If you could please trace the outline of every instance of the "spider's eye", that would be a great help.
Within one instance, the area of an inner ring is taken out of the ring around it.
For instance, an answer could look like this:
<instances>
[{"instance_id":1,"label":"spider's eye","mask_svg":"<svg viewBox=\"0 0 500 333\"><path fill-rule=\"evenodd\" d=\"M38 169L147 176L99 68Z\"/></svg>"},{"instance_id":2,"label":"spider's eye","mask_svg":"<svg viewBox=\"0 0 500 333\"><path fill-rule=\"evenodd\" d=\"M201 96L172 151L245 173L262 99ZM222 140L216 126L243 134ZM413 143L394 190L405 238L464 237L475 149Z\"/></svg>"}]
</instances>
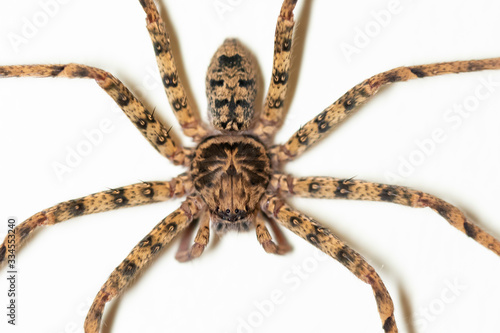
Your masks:
<instances>
[{"instance_id":1,"label":"spider's eye","mask_svg":"<svg viewBox=\"0 0 500 333\"><path fill-rule=\"evenodd\" d=\"M248 80L240 80L238 81L238 85L245 88L250 86L254 84L254 80L252 79Z\"/></svg>"},{"instance_id":2,"label":"spider's eye","mask_svg":"<svg viewBox=\"0 0 500 333\"><path fill-rule=\"evenodd\" d=\"M235 213L238 214L239 212L239 210L237 209L235 209Z\"/></svg>"},{"instance_id":3,"label":"spider's eye","mask_svg":"<svg viewBox=\"0 0 500 333\"><path fill-rule=\"evenodd\" d=\"M210 85L212 88L217 87L215 86L222 87L224 84L224 80L217 80L211 79L210 81Z\"/></svg>"},{"instance_id":4,"label":"spider's eye","mask_svg":"<svg viewBox=\"0 0 500 333\"><path fill-rule=\"evenodd\" d=\"M226 214L230 214L230 209L226 209Z\"/></svg>"}]
</instances>

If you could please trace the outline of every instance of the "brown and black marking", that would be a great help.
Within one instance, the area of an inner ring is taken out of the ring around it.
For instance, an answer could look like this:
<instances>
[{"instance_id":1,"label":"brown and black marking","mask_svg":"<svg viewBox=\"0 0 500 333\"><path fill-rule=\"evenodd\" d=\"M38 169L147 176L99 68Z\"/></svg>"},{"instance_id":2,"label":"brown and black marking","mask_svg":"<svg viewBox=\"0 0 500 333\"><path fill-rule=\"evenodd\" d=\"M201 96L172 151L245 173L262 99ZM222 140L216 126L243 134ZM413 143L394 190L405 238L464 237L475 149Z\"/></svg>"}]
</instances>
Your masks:
<instances>
[{"instance_id":1,"label":"brown and black marking","mask_svg":"<svg viewBox=\"0 0 500 333\"><path fill-rule=\"evenodd\" d=\"M293 11L297 2L296 0L284 0L278 19L275 32L273 66L271 79L263 109L260 115L259 121L252 131L264 142L270 142L282 122L285 111L284 106L288 83L290 68L293 33L295 22L294 23Z\"/></svg>"},{"instance_id":2,"label":"brown and black marking","mask_svg":"<svg viewBox=\"0 0 500 333\"><path fill-rule=\"evenodd\" d=\"M262 113L256 118L257 74L256 63L249 51L235 39L227 39L214 55L207 72L206 83L209 116L213 129L207 129L192 109L173 58L170 39L153 0L139 0L147 16L147 26L168 100L184 133L199 144L194 148L183 148L170 137L169 130L121 82L109 73L96 68L78 64L48 65L0 66L0 77L52 77L93 79L108 93L154 148L173 162L191 168L188 172L165 182L145 182L106 191L61 203L34 215L15 228L17 250L38 226L50 225L84 215L167 200L174 197L188 196L179 209L170 214L142 239L122 263L117 267L94 300L85 322L85 333L99 333L105 304L119 294L129 283L177 234L184 232L176 259L186 261L199 257L209 242L211 221L215 231L248 230L255 224L257 239L266 252L282 255L291 249L277 223L290 230L338 261L373 289L384 332L397 333L392 300L378 274L362 257L322 225L288 206L281 197L286 195L303 197L390 202L413 207L430 207L456 228L500 256L500 242L474 224L456 207L432 195L398 186L371 183L359 180L324 177L295 177L281 173L282 164L295 158L329 133L355 110L376 94L381 87L391 83L438 75L500 68L500 58L452 62L396 68L376 75L355 86L322 112L304 125L284 144L271 146L271 139L282 123L287 86L292 72L290 66L296 0L284 0L276 26L272 75ZM0 246L0 264L6 263L7 239ZM194 242L189 246L198 220L199 226ZM272 238L266 223L271 227L276 243Z\"/></svg>"},{"instance_id":3,"label":"brown and black marking","mask_svg":"<svg viewBox=\"0 0 500 333\"><path fill-rule=\"evenodd\" d=\"M500 69L500 58L492 58L490 59L448 62L425 65L404 67L400 67L375 75L359 84L355 86L322 112L304 125L283 145L275 148L274 153L278 154L279 160L283 162L295 159L311 146L333 130L338 125L343 121L357 108L365 103L378 92L381 87L385 85L397 82L402 82L414 79L453 73L459 73L493 69Z\"/></svg>"},{"instance_id":4,"label":"brown and black marking","mask_svg":"<svg viewBox=\"0 0 500 333\"><path fill-rule=\"evenodd\" d=\"M206 203L210 211L212 222L216 231L221 232L233 229L246 231L253 223L260 198L266 190L271 174L271 164L265 146L252 136L215 136L208 138L201 142L196 151L191 168L191 174L194 186Z\"/></svg>"},{"instance_id":5,"label":"brown and black marking","mask_svg":"<svg viewBox=\"0 0 500 333\"><path fill-rule=\"evenodd\" d=\"M207 72L206 85L206 91L208 102L208 112L213 125L217 130L224 131L243 131L249 128L254 118L255 100L257 93L257 74L255 60L248 50L236 39L226 39L216 52L212 59Z\"/></svg>"},{"instance_id":6,"label":"brown and black marking","mask_svg":"<svg viewBox=\"0 0 500 333\"><path fill-rule=\"evenodd\" d=\"M397 326L386 323L394 322L394 307L390 296L385 286L376 271L356 252L350 248L330 231L326 228L322 226L316 221L297 211L288 205L280 198L274 195L266 194L261 203L262 209L266 215L275 220L280 224L293 232L341 263L362 281L368 284L372 287L374 293L383 327L386 333L393 333L397 332Z\"/></svg>"}]
</instances>

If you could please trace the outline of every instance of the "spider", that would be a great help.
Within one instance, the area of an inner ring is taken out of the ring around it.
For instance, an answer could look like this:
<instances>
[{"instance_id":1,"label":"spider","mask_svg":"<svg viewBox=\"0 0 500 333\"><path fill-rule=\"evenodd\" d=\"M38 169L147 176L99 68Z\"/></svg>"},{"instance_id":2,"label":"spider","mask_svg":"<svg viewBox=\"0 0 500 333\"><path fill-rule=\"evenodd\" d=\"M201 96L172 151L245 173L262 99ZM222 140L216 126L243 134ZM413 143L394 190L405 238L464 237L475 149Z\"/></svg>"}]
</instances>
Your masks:
<instances>
[{"instance_id":1,"label":"spider","mask_svg":"<svg viewBox=\"0 0 500 333\"><path fill-rule=\"evenodd\" d=\"M390 332L396 331L390 298L377 274L362 258L317 222L295 211L278 197L286 193L311 197L329 197L356 199L356 194L365 195L364 200L388 201L422 207L429 206L450 219L450 214L459 214L455 209L432 196L402 188L372 184L349 178L336 180L330 178L296 179L281 172L281 165L299 155L311 144L332 129L335 121L324 113L317 116L294 135L285 146L272 146L271 139L281 119L275 122L269 118L270 113L281 118L283 110L283 102L272 97L274 91L286 88L288 70L283 71L281 66L288 68L288 58L274 66L270 90L265 107L256 124L251 123L255 100L254 88L256 79L244 47L234 40L228 40L214 57L206 80L213 126L223 134L205 129L187 110L189 103L178 95L181 86L176 75L161 74L165 85L172 106L176 111L185 134L202 143L195 149L175 149L168 128L153 120L153 113L144 110L120 82L107 78L108 74L96 69L75 65L62 66L2 67L4 76L62 76L91 77L97 80L126 112L132 112L133 121L159 151L175 162L190 167L190 172L169 183L140 183L131 188L112 189L101 194L104 201L110 200L106 207L96 205L96 209L109 209L161 200L173 195L190 194L184 204L155 228L156 233L146 237L112 275L95 300L86 322L86 331L93 332L98 330L101 311L107 301L117 293L116 284L126 284L154 254L172 238L190 223L199 220L200 228L193 247L188 248L189 233L184 233L177 257L181 260L188 260L200 255L208 240L208 213L212 222L211 229L221 232L234 229L245 230L255 224L259 241L267 252L284 253L289 248L278 232L275 237L278 244L273 243L263 221L271 224L275 220L337 259L360 278L373 287L379 307L384 330ZM414 66L409 69L400 69L388 75L375 77L355 90L359 95L347 94L338 108L332 107L332 111L340 115L352 110L375 92L382 84L436 74L433 70L448 66ZM276 48L288 57L291 47L291 31L293 24L293 3L284 1L277 27L288 25L287 38L278 34ZM18 239L23 240L39 224L51 224L51 209L36 215L17 228ZM89 213L93 205L84 200L73 200L60 206L63 219ZM480 239L482 245L489 246L498 253L498 242L469 222L464 222L459 219L457 227L473 238L490 237L487 241ZM485 61L455 63L462 71L498 68L498 59ZM144 1L149 24L161 30L161 20L153 3ZM225 201L226 183L246 190L243 194L233 191L230 204ZM203 169L204 164L221 164L220 175L201 175L209 169ZM244 159L252 155L253 163L260 166L259 172L249 166L242 166L237 158ZM168 47L155 39L154 47L159 58L165 55ZM245 75L236 79L226 72L239 69ZM220 184L207 180L203 177L214 177ZM138 260L137 253L147 255L142 261ZM160 242L155 238L158 232L164 236ZM231 154L235 157L232 164L228 159ZM259 211L265 212L269 220L263 215L259 215ZM235 186L233 179L238 179L240 183ZM229 91L237 91L229 97Z\"/></svg>"}]
</instances>

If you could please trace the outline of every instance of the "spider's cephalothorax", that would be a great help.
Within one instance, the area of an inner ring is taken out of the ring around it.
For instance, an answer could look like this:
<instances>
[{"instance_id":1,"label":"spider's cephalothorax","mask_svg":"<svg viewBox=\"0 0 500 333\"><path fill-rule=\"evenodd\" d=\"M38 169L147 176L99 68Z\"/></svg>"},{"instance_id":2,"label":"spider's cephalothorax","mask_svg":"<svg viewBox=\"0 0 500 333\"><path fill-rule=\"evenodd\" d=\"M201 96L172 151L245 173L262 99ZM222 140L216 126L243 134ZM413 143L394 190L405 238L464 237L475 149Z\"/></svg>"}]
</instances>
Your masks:
<instances>
[{"instance_id":1,"label":"spider's cephalothorax","mask_svg":"<svg viewBox=\"0 0 500 333\"><path fill-rule=\"evenodd\" d=\"M254 221L259 201L268 185L271 172L270 162L265 147L255 137L238 135L230 136L221 136L208 137L197 148L191 168L191 174L195 188L199 192L209 209L213 226L216 231L221 232L229 230L247 230Z\"/></svg>"},{"instance_id":2,"label":"spider's cephalothorax","mask_svg":"<svg viewBox=\"0 0 500 333\"><path fill-rule=\"evenodd\" d=\"M256 74L255 63L250 53L235 39L226 39L216 52L212 59L207 73L206 86L209 116L215 128L222 131L241 131L249 128L254 117L254 105L257 92L256 85Z\"/></svg>"}]
</instances>

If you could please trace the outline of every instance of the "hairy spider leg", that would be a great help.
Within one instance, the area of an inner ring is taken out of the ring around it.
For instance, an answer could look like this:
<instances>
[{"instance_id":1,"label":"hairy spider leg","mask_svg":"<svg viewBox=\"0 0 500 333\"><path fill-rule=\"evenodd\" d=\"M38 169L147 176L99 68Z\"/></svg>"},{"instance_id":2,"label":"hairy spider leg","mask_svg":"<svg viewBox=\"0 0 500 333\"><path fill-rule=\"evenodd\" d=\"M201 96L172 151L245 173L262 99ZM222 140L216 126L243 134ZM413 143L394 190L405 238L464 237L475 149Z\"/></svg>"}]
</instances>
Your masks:
<instances>
[{"instance_id":1,"label":"hairy spider leg","mask_svg":"<svg viewBox=\"0 0 500 333\"><path fill-rule=\"evenodd\" d=\"M289 72L290 68L291 52L294 24L293 13L297 0L284 0L277 22L274 43L274 51L272 75L263 109L256 125L252 132L258 136L264 142L270 142L282 122L284 114L284 104L288 83Z\"/></svg>"},{"instance_id":2,"label":"hairy spider leg","mask_svg":"<svg viewBox=\"0 0 500 333\"><path fill-rule=\"evenodd\" d=\"M375 201L390 202L415 208L422 208L429 207L443 217L448 223L488 249L500 256L500 241L481 229L468 218L456 207L441 199L430 194L400 186L373 183L360 180L348 179L342 179L330 177L309 177L295 178L288 175L275 176L270 185L295 196L307 198L320 198Z\"/></svg>"},{"instance_id":3,"label":"hairy spider leg","mask_svg":"<svg viewBox=\"0 0 500 333\"><path fill-rule=\"evenodd\" d=\"M394 313L394 306L391 298L386 288L381 279L372 266L370 266L363 257L350 248L330 231L318 223L318 222L295 210L288 205L280 198L271 194L266 194L261 202L261 207L264 213L271 218L276 220L279 224L290 230L333 258L343 265L362 281L368 284L372 287L384 331L387 333L396 333L398 330L395 322Z\"/></svg>"},{"instance_id":4,"label":"hairy spider leg","mask_svg":"<svg viewBox=\"0 0 500 333\"><path fill-rule=\"evenodd\" d=\"M185 149L174 141L166 127L149 112L146 108L130 91L124 84L109 73L103 70L85 65L75 64L66 64L62 65L30 65L0 66L0 78L5 77L31 77L44 78L48 77L69 78L85 78L94 79L99 86L115 101L137 128L156 150L175 164L188 165L190 160L186 155L190 153L189 149Z\"/></svg>"},{"instance_id":5,"label":"hairy spider leg","mask_svg":"<svg viewBox=\"0 0 500 333\"><path fill-rule=\"evenodd\" d=\"M495 69L500 69L500 58L492 58L490 59L448 62L424 65L404 67L400 67L375 75L352 88L330 106L321 113L301 127L285 144L276 146L272 148L273 154L277 155L280 162L284 162L292 160L298 157L306 150L329 133L359 106L366 102L379 91L381 87L390 83L407 81L413 79L440 75L452 73L459 73Z\"/></svg>"},{"instance_id":6,"label":"hairy spider leg","mask_svg":"<svg viewBox=\"0 0 500 333\"><path fill-rule=\"evenodd\" d=\"M180 207L156 225L154 229L137 244L123 262L114 270L97 295L94 300L87 315L84 326L85 333L98 333L100 330L101 322L105 304L120 294L128 285L151 260L157 256L161 249L171 241L174 237L188 226L198 214L203 207L202 199L194 195L187 198Z\"/></svg>"},{"instance_id":7,"label":"hairy spider leg","mask_svg":"<svg viewBox=\"0 0 500 333\"><path fill-rule=\"evenodd\" d=\"M189 103L185 89L180 80L178 72L171 49L170 38L166 30L165 24L158 12L158 10L153 0L141 0L140 2L147 15L147 28L151 38L163 84L168 100L180 125L185 135L192 138L196 142L200 142L202 138L206 136L208 132L205 126L199 119L199 115L194 113Z\"/></svg>"},{"instance_id":8,"label":"hairy spider leg","mask_svg":"<svg viewBox=\"0 0 500 333\"><path fill-rule=\"evenodd\" d=\"M129 207L165 201L175 197L182 197L187 192L191 191L192 185L186 174L183 174L169 181L163 181L143 182L93 194L76 199L63 202L35 214L20 224L14 229L15 235L15 248L17 252L24 242L33 231L39 227L53 225L79 216L108 211L124 207ZM0 268L8 255L7 251L9 238L8 234L0 248Z\"/></svg>"}]
</instances>

